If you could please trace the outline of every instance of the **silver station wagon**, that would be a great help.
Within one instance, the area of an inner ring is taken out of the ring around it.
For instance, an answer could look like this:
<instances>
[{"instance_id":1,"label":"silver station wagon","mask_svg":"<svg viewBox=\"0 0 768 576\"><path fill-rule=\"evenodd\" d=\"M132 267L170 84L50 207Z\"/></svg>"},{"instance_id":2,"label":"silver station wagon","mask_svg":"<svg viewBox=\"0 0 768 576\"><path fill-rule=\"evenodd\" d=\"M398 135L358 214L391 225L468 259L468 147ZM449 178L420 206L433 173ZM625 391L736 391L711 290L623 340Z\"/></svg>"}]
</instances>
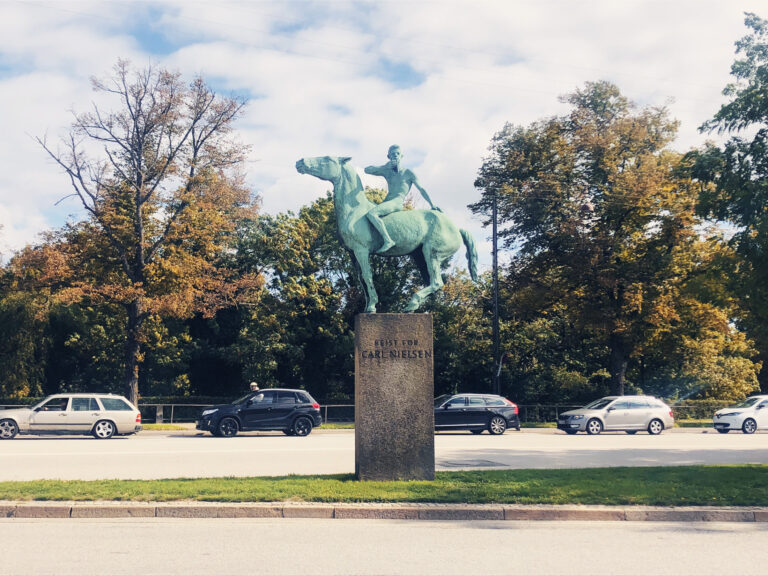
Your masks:
<instances>
[{"instance_id":1,"label":"silver station wagon","mask_svg":"<svg viewBox=\"0 0 768 576\"><path fill-rule=\"evenodd\" d=\"M645 429L651 435L658 435L666 428L671 428L674 424L673 412L669 406L657 398L650 396L608 396L592 402L582 408L565 412L559 415L557 422L557 428L569 434L574 434L580 431L584 431L591 435L599 434L603 431L626 431L629 435Z\"/></svg>"},{"instance_id":2,"label":"silver station wagon","mask_svg":"<svg viewBox=\"0 0 768 576\"><path fill-rule=\"evenodd\" d=\"M115 435L135 434L142 429L140 411L124 397L111 394L85 393L72 393L51 395L30 408L0 410L0 439L11 439L20 434L89 434L99 439L108 439Z\"/></svg>"}]
</instances>

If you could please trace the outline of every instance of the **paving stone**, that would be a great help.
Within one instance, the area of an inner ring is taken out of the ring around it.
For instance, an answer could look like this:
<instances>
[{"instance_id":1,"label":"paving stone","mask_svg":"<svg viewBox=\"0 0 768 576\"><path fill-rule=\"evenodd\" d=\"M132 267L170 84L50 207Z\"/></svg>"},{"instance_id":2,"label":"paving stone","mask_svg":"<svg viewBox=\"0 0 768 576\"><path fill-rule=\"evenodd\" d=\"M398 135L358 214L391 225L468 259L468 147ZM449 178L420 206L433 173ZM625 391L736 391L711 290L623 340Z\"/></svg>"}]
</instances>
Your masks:
<instances>
[{"instance_id":1,"label":"paving stone","mask_svg":"<svg viewBox=\"0 0 768 576\"><path fill-rule=\"evenodd\" d=\"M331 505L301 505L299 506L285 505L282 510L284 518L334 518L334 507Z\"/></svg>"},{"instance_id":2,"label":"paving stone","mask_svg":"<svg viewBox=\"0 0 768 576\"><path fill-rule=\"evenodd\" d=\"M626 520L631 521L664 521L687 522L753 522L756 514L751 510L714 509L710 510L701 508L693 509L681 509L677 508L663 509L640 509L626 508Z\"/></svg>"},{"instance_id":3,"label":"paving stone","mask_svg":"<svg viewBox=\"0 0 768 576\"><path fill-rule=\"evenodd\" d=\"M440 507L419 508L419 519L424 520L504 520L504 509L501 507L448 507L444 508Z\"/></svg>"},{"instance_id":4,"label":"paving stone","mask_svg":"<svg viewBox=\"0 0 768 576\"><path fill-rule=\"evenodd\" d=\"M504 507L504 518L507 520L517 520L588 521L625 521L625 510L621 508L616 509L610 508L553 508L525 507Z\"/></svg>"},{"instance_id":5,"label":"paving stone","mask_svg":"<svg viewBox=\"0 0 768 576\"><path fill-rule=\"evenodd\" d=\"M103 505L75 504L72 508L71 517L76 518L108 518L131 517L155 517L157 508L153 505L144 505L140 504L130 505Z\"/></svg>"},{"instance_id":6,"label":"paving stone","mask_svg":"<svg viewBox=\"0 0 768 576\"><path fill-rule=\"evenodd\" d=\"M344 506L334 508L334 518L347 519L419 519L419 512L416 508L410 507L382 507L360 506Z\"/></svg>"},{"instance_id":7,"label":"paving stone","mask_svg":"<svg viewBox=\"0 0 768 576\"><path fill-rule=\"evenodd\" d=\"M71 514L72 503L63 504L35 503L21 503L16 506L14 517L19 518L69 518Z\"/></svg>"}]
</instances>

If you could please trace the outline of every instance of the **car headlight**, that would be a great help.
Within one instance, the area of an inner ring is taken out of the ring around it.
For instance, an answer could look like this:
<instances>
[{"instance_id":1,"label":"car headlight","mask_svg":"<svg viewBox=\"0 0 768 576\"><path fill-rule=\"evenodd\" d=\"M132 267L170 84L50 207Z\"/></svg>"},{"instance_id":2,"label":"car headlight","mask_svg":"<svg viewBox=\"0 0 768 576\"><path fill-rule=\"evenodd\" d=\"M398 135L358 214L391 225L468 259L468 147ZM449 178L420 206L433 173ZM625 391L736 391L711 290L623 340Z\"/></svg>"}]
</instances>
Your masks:
<instances>
[{"instance_id":1,"label":"car headlight","mask_svg":"<svg viewBox=\"0 0 768 576\"><path fill-rule=\"evenodd\" d=\"M571 420L579 420L584 418L584 415L575 415L570 417Z\"/></svg>"},{"instance_id":2,"label":"car headlight","mask_svg":"<svg viewBox=\"0 0 768 576\"><path fill-rule=\"evenodd\" d=\"M733 416L735 416L739 414L739 412L726 412L728 413L723 413L719 414L720 417Z\"/></svg>"},{"instance_id":3,"label":"car headlight","mask_svg":"<svg viewBox=\"0 0 768 576\"><path fill-rule=\"evenodd\" d=\"M210 410L205 410L202 412L202 416L206 416L214 413L218 411L218 409L208 409Z\"/></svg>"}]
</instances>

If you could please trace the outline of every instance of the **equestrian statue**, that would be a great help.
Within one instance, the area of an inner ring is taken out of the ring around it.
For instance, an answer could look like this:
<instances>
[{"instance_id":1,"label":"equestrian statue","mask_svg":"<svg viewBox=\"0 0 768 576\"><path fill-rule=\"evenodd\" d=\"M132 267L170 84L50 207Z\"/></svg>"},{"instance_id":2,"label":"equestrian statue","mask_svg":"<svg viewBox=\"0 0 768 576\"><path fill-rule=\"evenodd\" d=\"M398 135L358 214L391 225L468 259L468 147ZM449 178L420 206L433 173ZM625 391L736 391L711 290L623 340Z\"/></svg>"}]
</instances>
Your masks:
<instances>
[{"instance_id":1,"label":"equestrian statue","mask_svg":"<svg viewBox=\"0 0 768 576\"><path fill-rule=\"evenodd\" d=\"M405 311L412 312L418 309L429 295L443 289L441 265L452 257L464 243L471 278L477 281L477 254L473 239L469 232L459 228L433 203L412 172L398 167L401 154L398 146L391 146L388 156L391 161L383 166L366 168L367 173L380 175L386 178L390 189L384 201L377 205L367 198L360 178L349 157L326 156L300 159L296 164L297 171L332 183L339 238L351 255L359 274L366 300L365 313L375 313L378 297L374 286L370 264L370 255L374 253L386 257L412 256L427 285L411 297ZM413 183L433 209L427 210L403 210L403 202Z\"/></svg>"}]
</instances>

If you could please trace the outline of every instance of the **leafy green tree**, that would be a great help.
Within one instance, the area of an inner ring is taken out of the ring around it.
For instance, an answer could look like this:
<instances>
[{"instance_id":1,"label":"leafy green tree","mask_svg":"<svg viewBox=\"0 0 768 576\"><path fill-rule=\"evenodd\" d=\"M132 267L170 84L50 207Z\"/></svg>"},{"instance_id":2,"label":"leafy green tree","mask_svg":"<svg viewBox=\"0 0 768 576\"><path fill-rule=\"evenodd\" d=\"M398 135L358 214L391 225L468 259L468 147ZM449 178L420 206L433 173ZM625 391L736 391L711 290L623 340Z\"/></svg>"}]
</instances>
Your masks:
<instances>
[{"instance_id":1,"label":"leafy green tree","mask_svg":"<svg viewBox=\"0 0 768 576\"><path fill-rule=\"evenodd\" d=\"M666 148L678 127L663 108L636 109L611 83L595 82L563 98L572 108L569 114L540 121L526 128L507 125L493 140L490 157L483 163L476 185L483 190L482 199L470 208L488 216L493 195L498 197L503 242L513 253L505 281L513 298L507 312L519 321L524 334L533 328L541 331L552 344L560 339L571 346L579 341L590 343L581 355L559 351L560 359L546 377L568 389L601 388L607 367L610 393L624 394L630 362L639 358L665 334L674 333L681 320L681 295L688 280L699 272L702 261L694 211L697 190L680 166L681 156ZM602 368L593 361L602 348Z\"/></svg>"},{"instance_id":2,"label":"leafy green tree","mask_svg":"<svg viewBox=\"0 0 768 576\"><path fill-rule=\"evenodd\" d=\"M748 12L744 22L751 32L736 43L737 58L730 69L734 81L726 86L722 93L731 100L700 128L704 131L732 134L730 138L722 148L712 143L691 155L695 160L692 173L701 183L699 210L703 216L729 224L733 233L729 244L735 248L734 272L729 283L745 313L740 322L755 341L763 363L768 359L768 247L768 215L765 208L768 203L768 21ZM768 390L768 374L761 373L762 390Z\"/></svg>"}]
</instances>

